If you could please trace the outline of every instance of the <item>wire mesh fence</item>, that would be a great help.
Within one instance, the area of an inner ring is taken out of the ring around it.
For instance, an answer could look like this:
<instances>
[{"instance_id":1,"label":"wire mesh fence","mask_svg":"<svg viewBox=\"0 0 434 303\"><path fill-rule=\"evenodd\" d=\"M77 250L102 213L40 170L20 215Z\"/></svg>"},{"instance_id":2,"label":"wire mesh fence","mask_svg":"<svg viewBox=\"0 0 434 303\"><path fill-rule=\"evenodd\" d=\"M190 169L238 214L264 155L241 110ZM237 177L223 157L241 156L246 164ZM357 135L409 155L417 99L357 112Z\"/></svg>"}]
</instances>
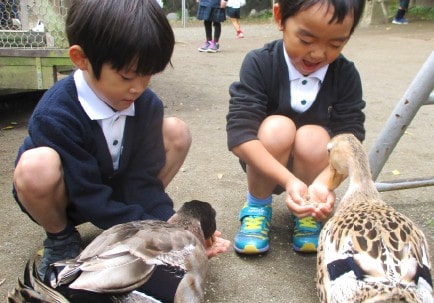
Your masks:
<instances>
[{"instance_id":1,"label":"wire mesh fence","mask_svg":"<svg viewBox=\"0 0 434 303\"><path fill-rule=\"evenodd\" d=\"M64 30L64 21L66 16L68 4L68 0L0 0L0 47L5 48L66 48L68 45Z\"/></svg>"}]
</instances>

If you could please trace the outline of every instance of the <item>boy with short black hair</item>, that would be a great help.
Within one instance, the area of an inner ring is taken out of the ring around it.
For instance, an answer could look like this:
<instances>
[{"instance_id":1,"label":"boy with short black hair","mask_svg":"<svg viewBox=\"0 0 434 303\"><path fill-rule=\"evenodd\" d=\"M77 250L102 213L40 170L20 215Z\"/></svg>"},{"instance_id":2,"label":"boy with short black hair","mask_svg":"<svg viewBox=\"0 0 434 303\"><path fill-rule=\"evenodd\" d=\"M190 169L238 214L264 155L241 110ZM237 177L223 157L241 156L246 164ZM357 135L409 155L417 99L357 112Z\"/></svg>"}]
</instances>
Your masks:
<instances>
[{"instance_id":1,"label":"boy with short black hair","mask_svg":"<svg viewBox=\"0 0 434 303\"><path fill-rule=\"evenodd\" d=\"M330 171L326 146L332 136L342 133L353 133L360 141L364 140L365 134L363 110L365 106L360 77L355 65L344 57L341 52L353 33L360 20L365 4L365 0L278 0L274 6L274 17L283 38L266 44L263 48L251 51L246 55L240 71L240 80L231 85L229 91L231 96L227 121L228 147L240 160L247 175L247 200L240 213L241 227L234 240L234 247L237 252L247 254L262 253L269 250L269 235L272 213L272 194L286 193L286 206L294 216L295 224L292 247L297 252L317 252L318 237L322 227L321 222L332 214L336 194L327 187Z\"/></svg>"},{"instance_id":2,"label":"boy with short black hair","mask_svg":"<svg viewBox=\"0 0 434 303\"><path fill-rule=\"evenodd\" d=\"M187 124L174 117L164 118L163 102L148 88L151 76L164 70L171 58L175 43L173 31L160 6L154 0L76 0L71 3L66 21L66 32L70 44L69 55L77 70L66 78L58 82L44 94L29 120L29 135L19 149L14 176L14 195L21 208L46 231L47 237L44 243L44 252L38 271L43 278L49 264L64 259L76 257L80 251L80 236L75 227L83 222L90 222L103 229L128 221L148 219L168 220L174 213L173 204L165 189L183 164L191 144L191 137Z\"/></svg>"}]
</instances>

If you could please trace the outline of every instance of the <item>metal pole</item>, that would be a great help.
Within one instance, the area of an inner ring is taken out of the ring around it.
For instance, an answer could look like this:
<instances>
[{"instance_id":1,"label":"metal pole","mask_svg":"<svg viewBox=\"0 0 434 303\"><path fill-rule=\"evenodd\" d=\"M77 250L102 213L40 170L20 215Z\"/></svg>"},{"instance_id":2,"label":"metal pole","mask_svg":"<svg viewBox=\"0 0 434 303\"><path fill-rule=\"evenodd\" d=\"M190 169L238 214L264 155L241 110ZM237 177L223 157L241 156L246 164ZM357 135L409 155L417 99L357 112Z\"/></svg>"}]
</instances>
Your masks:
<instances>
[{"instance_id":1,"label":"metal pole","mask_svg":"<svg viewBox=\"0 0 434 303\"><path fill-rule=\"evenodd\" d=\"M184 29L186 25L186 16L185 12L186 6L186 1L184 0L182 0L182 22Z\"/></svg>"},{"instance_id":2,"label":"metal pole","mask_svg":"<svg viewBox=\"0 0 434 303\"><path fill-rule=\"evenodd\" d=\"M432 177L430 178L409 179L403 180L398 180L387 182L374 182L376 187L379 192L389 191L407 189L411 189L415 188L433 186L434 184L434 178Z\"/></svg>"},{"instance_id":3,"label":"metal pole","mask_svg":"<svg viewBox=\"0 0 434 303\"><path fill-rule=\"evenodd\" d=\"M429 98L434 89L434 53L433 51L416 76L406 92L390 116L384 128L383 128L369 152L369 158L373 180L376 180L381 170L401 137L404 133L419 109Z\"/></svg>"}]
</instances>

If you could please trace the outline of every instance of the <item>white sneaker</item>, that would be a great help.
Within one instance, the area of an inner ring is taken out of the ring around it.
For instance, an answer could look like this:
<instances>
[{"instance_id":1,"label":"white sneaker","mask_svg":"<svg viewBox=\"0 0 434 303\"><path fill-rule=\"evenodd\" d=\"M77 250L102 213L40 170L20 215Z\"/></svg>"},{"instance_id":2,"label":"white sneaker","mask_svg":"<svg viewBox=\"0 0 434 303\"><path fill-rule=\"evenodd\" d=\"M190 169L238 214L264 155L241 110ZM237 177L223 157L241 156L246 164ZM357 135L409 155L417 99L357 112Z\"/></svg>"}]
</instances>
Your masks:
<instances>
[{"instance_id":1,"label":"white sneaker","mask_svg":"<svg viewBox=\"0 0 434 303\"><path fill-rule=\"evenodd\" d=\"M407 19L406 18L396 19L397 18L393 19L392 23L394 24L398 24L405 25L409 23Z\"/></svg>"}]
</instances>

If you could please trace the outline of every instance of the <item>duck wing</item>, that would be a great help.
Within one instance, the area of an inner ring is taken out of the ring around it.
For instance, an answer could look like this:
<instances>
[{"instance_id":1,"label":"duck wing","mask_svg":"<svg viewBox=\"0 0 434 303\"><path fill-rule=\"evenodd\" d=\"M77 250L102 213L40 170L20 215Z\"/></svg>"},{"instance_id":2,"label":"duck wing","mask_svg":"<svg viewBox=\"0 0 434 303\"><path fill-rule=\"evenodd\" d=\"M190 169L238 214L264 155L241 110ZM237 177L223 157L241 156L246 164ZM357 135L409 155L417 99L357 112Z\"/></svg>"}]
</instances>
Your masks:
<instances>
[{"instance_id":1,"label":"duck wing","mask_svg":"<svg viewBox=\"0 0 434 303\"><path fill-rule=\"evenodd\" d=\"M200 244L195 236L188 231L176 227L166 222L154 220L147 220L143 221L136 221L118 225L104 231L88 245L76 259L65 262L67 266L59 273L57 286L74 280L68 287L75 289L82 289L97 292L117 293L131 291L143 284L148 280L157 265L166 265L183 270L187 270L186 257Z\"/></svg>"},{"instance_id":2,"label":"duck wing","mask_svg":"<svg viewBox=\"0 0 434 303\"><path fill-rule=\"evenodd\" d=\"M368 299L383 300L391 298L395 299L404 298L410 302L434 302L432 291L432 280L430 274L431 265L428 255L428 245L422 232L415 226L411 220L380 200L375 200L368 203L349 204L338 211L325 225L320 236L320 244L318 256L318 269L317 281L320 298L324 302L363 302Z\"/></svg>"}]
</instances>

